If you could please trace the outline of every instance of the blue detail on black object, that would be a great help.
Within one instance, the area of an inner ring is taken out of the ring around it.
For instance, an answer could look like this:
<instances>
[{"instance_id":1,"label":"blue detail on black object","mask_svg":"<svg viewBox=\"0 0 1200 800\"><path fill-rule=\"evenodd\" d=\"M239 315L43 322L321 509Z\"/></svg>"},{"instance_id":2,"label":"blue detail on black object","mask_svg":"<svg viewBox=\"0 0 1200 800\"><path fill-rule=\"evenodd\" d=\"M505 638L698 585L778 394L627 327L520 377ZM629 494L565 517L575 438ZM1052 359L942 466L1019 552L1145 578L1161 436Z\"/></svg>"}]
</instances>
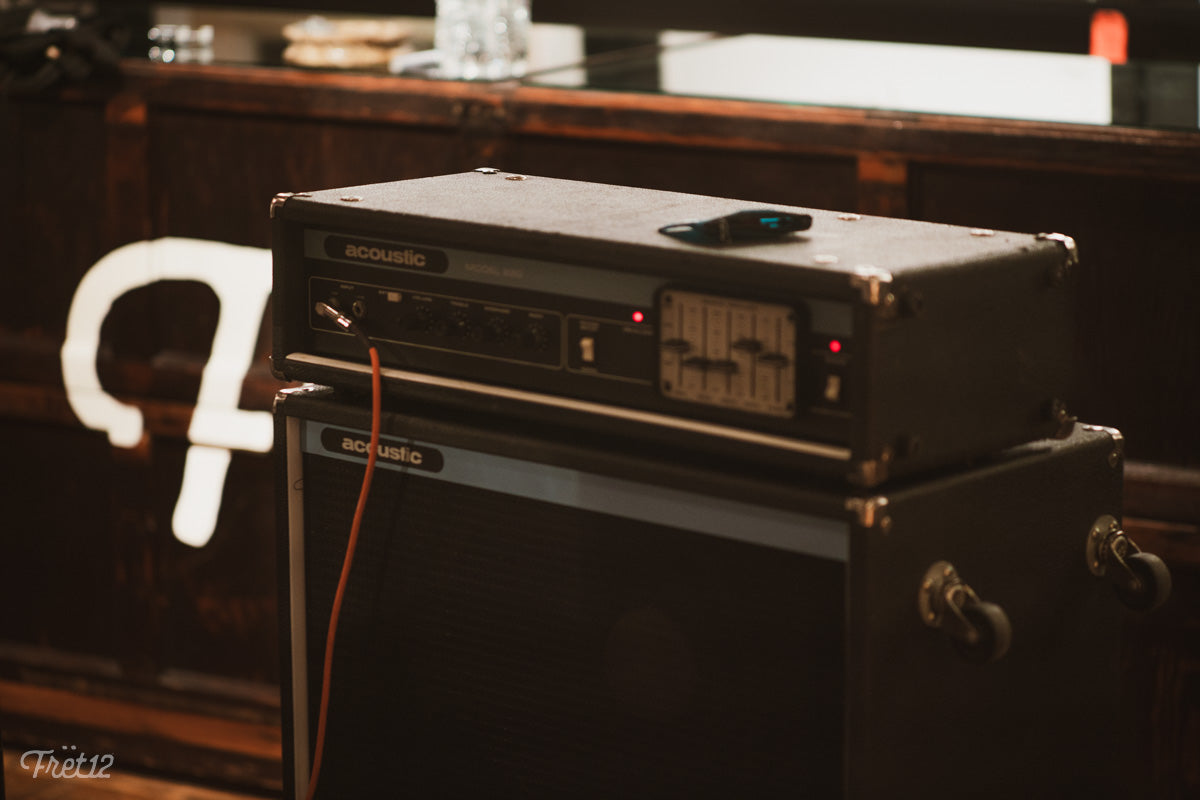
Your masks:
<instances>
[{"instance_id":1,"label":"blue detail on black object","mask_svg":"<svg viewBox=\"0 0 1200 800\"><path fill-rule=\"evenodd\" d=\"M672 224L659 228L660 233L694 244L712 245L731 244L777 240L792 233L809 229L812 224L812 216L768 209L742 211L705 221Z\"/></svg>"}]
</instances>

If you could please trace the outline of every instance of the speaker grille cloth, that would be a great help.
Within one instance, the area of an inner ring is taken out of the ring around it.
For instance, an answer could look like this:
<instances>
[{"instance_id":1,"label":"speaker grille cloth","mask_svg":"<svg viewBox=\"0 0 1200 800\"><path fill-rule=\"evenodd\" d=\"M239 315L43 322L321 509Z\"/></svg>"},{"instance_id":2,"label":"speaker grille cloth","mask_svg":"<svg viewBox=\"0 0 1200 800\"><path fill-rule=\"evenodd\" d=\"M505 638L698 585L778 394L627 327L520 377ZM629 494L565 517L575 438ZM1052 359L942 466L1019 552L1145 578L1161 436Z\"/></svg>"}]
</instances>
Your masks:
<instances>
[{"instance_id":1,"label":"speaker grille cloth","mask_svg":"<svg viewBox=\"0 0 1200 800\"><path fill-rule=\"evenodd\" d=\"M842 780L843 565L644 522L521 498L382 469L377 473L338 633L322 789L323 797L383 796L444 797L546 796L563 797L821 797L839 794ZM310 727L314 736L326 626L363 469L359 465L307 454L305 461Z\"/></svg>"}]
</instances>

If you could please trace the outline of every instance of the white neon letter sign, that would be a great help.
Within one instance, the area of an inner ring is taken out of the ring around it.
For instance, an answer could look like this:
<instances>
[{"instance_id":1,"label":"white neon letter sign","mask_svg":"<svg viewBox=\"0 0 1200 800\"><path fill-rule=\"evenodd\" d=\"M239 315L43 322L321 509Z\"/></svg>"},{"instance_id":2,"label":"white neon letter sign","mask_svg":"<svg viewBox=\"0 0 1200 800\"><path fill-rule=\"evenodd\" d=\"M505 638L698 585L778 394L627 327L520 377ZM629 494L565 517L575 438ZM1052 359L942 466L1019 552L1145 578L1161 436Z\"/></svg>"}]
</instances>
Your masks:
<instances>
[{"instance_id":1,"label":"white neon letter sign","mask_svg":"<svg viewBox=\"0 0 1200 800\"><path fill-rule=\"evenodd\" d=\"M113 446L129 448L138 445L145 429L140 409L120 402L102 389L96 367L101 327L114 302L126 292L160 281L187 280L208 284L219 298L220 311L210 357L204 369L188 436L192 444L187 453L182 486L171 523L177 539L196 548L206 545L215 530L231 448L262 453L272 449L273 435L270 412L238 409L242 383L254 357L254 348L271 288L271 255L269 250L187 238L165 238L128 244L106 255L91 268L77 287L70 309L61 357L66 396L75 414L87 427L106 431Z\"/></svg>"}]
</instances>

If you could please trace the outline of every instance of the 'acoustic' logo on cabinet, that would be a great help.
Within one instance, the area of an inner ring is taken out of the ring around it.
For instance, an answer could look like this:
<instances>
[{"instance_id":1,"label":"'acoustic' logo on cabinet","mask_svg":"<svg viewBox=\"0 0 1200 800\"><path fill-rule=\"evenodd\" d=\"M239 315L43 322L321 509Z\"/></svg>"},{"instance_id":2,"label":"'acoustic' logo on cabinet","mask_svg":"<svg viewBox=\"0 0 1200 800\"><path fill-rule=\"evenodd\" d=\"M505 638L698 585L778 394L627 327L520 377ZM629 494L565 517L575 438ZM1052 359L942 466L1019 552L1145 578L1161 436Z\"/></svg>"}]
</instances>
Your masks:
<instances>
[{"instance_id":1,"label":"'acoustic' logo on cabinet","mask_svg":"<svg viewBox=\"0 0 1200 800\"><path fill-rule=\"evenodd\" d=\"M445 464L441 451L425 446L418 446L409 442L381 439L377 447L377 458L385 462L399 466L415 468L431 472L440 472ZM366 458L370 448L370 437L358 432L327 428L321 432L321 443L327 452L343 455Z\"/></svg>"},{"instance_id":2,"label":"'acoustic' logo on cabinet","mask_svg":"<svg viewBox=\"0 0 1200 800\"><path fill-rule=\"evenodd\" d=\"M324 245L325 252L330 258L350 260L375 265L402 268L435 273L444 273L448 267L448 259L445 253L439 250L392 242L381 241L335 235L331 235L326 238Z\"/></svg>"}]
</instances>

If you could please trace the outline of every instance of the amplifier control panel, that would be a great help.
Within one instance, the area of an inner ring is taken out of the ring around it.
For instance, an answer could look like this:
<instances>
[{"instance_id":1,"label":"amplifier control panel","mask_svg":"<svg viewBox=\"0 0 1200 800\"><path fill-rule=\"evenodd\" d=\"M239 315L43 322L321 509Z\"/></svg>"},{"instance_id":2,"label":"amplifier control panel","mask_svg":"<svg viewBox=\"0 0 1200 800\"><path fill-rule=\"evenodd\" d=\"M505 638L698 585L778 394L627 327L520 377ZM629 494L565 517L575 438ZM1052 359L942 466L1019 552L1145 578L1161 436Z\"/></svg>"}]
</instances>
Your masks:
<instances>
[{"instance_id":1,"label":"amplifier control panel","mask_svg":"<svg viewBox=\"0 0 1200 800\"><path fill-rule=\"evenodd\" d=\"M796 409L796 348L799 316L792 307L670 289L660 294L660 387L665 397L783 417L792 416Z\"/></svg>"},{"instance_id":2,"label":"amplifier control panel","mask_svg":"<svg viewBox=\"0 0 1200 800\"><path fill-rule=\"evenodd\" d=\"M297 257L287 278L288 308L305 310L287 329L294 342L281 357L294 363L312 363L316 371L363 362L365 355L357 338L315 310L325 302L356 320L375 345L386 376L397 390L413 391L413 379L428 385L471 384L471 391L495 396L515 391L574 409L576 400L617 409L632 408L661 418L697 420L729 430L750 430L787 439L789 447L844 448L856 387L850 379L855 339L853 302L800 291L774 292L755 287L633 271L449 247L313 225L299 229ZM344 378L327 372L316 377L332 384Z\"/></svg>"},{"instance_id":3,"label":"amplifier control panel","mask_svg":"<svg viewBox=\"0 0 1200 800\"><path fill-rule=\"evenodd\" d=\"M389 286L315 276L310 278L310 328L318 331L341 332L334 324L315 312L315 301L322 300L364 322L376 340L426 349L448 351L501 360L557 368L562 364L563 315L555 310L509 304L442 293L408 290L396 282Z\"/></svg>"}]
</instances>

